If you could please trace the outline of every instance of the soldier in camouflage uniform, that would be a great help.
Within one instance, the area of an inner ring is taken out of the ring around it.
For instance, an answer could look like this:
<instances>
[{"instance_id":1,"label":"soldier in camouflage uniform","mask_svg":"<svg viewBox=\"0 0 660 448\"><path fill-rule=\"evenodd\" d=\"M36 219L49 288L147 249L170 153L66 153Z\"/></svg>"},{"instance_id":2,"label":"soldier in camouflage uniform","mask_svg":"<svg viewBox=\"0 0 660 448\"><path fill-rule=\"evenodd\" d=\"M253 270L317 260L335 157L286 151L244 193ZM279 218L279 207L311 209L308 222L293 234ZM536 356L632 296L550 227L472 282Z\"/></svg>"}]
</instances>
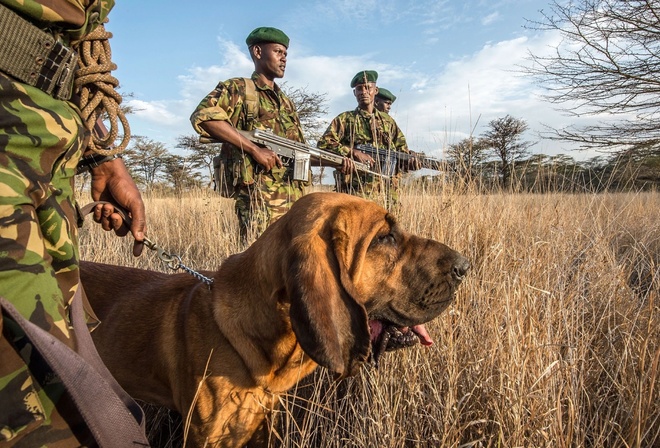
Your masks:
<instances>
[{"instance_id":1,"label":"soldier in camouflage uniform","mask_svg":"<svg viewBox=\"0 0 660 448\"><path fill-rule=\"evenodd\" d=\"M75 350L76 337L70 324L68 308L79 285L78 263L79 259L74 192L74 177L79 160L87 146L90 132L84 128L77 106L69 99L71 94L49 93L11 75L15 72L12 59L0 59L0 297L27 319ZM50 447L95 446L95 442L56 373L46 364L15 321L3 312L0 316L0 446ZM71 39L78 39L104 21L114 1L56 0L0 0L3 15L18 12L30 29L33 23L58 34L61 43L68 46ZM131 229L137 240L142 240L145 229L144 205L136 187L121 159L116 158L92 169L92 198L114 201L130 211L134 219ZM112 205L97 206L94 218L107 230L113 229L119 234L126 234L126 227ZM0 47L12 37L0 31Z\"/></svg>"},{"instance_id":2,"label":"soldier in camouflage uniform","mask_svg":"<svg viewBox=\"0 0 660 448\"><path fill-rule=\"evenodd\" d=\"M392 105L396 98L390 91L382 87L378 87L378 91L374 99L374 105L376 109L384 113L389 114Z\"/></svg>"},{"instance_id":3,"label":"soldier in camouflage uniform","mask_svg":"<svg viewBox=\"0 0 660 448\"><path fill-rule=\"evenodd\" d=\"M295 201L304 194L304 183L293 180L293 167L284 166L278 156L270 150L259 146L237 133L233 130L271 129L276 135L304 143L304 138L299 118L294 105L273 80L284 76L289 38L280 30L268 27L260 27L251 32L246 40L255 68L251 78L233 78L218 84L215 89L202 100L191 117L193 127L200 135L225 142L222 151L226 156L229 167L228 181L239 220L241 236L246 240L262 233L267 226L285 213ZM254 104L251 108L250 91L255 92Z\"/></svg>"},{"instance_id":4,"label":"soldier in camouflage uniform","mask_svg":"<svg viewBox=\"0 0 660 448\"><path fill-rule=\"evenodd\" d=\"M387 180L371 174L355 173L352 164L352 160L368 164L378 171L378 164L371 156L355 148L358 144L369 144L379 149L390 151L410 152L403 134L392 117L374 108L374 99L378 91L376 84L378 75L376 71L369 70L358 72L350 82L359 106L355 110L344 112L335 117L317 144L318 148L334 152L346 157L342 170L335 170L336 191L359 195L379 202L390 210L398 203L398 193L399 175ZM405 170L418 168L414 162L400 167Z\"/></svg>"}]
</instances>

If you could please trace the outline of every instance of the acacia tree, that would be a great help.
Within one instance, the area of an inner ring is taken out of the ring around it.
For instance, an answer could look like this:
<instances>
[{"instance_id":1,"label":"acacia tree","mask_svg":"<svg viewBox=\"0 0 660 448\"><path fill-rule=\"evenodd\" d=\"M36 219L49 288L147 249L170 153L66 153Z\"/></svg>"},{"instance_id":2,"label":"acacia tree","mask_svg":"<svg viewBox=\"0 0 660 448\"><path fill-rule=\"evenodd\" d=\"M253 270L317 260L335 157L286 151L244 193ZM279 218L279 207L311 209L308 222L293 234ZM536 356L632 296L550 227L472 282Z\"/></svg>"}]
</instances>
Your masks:
<instances>
[{"instance_id":1,"label":"acacia tree","mask_svg":"<svg viewBox=\"0 0 660 448\"><path fill-rule=\"evenodd\" d=\"M528 154L528 150L534 143L521 140L523 133L529 128L524 120L515 118L508 115L507 116L490 121L488 127L491 128L482 135L482 144L494 152L499 160L499 170L501 186L506 189L511 188L511 177L515 163L520 160L524 159Z\"/></svg>"},{"instance_id":2,"label":"acacia tree","mask_svg":"<svg viewBox=\"0 0 660 448\"><path fill-rule=\"evenodd\" d=\"M161 173L165 165L165 161L169 154L163 143L154 141L143 137L135 137L132 144L123 154L126 164L135 180L139 183L143 184L147 189L151 189Z\"/></svg>"},{"instance_id":3,"label":"acacia tree","mask_svg":"<svg viewBox=\"0 0 660 448\"><path fill-rule=\"evenodd\" d=\"M550 129L544 136L578 143L581 148L604 148L622 150L633 148L657 150L660 142L660 3L656 0L576 0L569 2L553 0L548 11L541 11L542 19L538 21L528 21L528 29L558 31L562 38L550 56L530 54L533 65L524 71L536 77L547 90L546 99L562 108L568 114L576 117L582 115L598 116L604 114L613 115L621 119L581 127L571 126L560 129Z\"/></svg>"},{"instance_id":4,"label":"acacia tree","mask_svg":"<svg viewBox=\"0 0 660 448\"><path fill-rule=\"evenodd\" d=\"M176 147L186 150L191 151L191 155L186 159L191 169L202 170L208 173L208 187L210 187L213 180L213 159L220 154L222 143L213 143L203 144L199 142L199 136L196 134L192 135L182 135L177 138L178 142Z\"/></svg>"},{"instance_id":5,"label":"acacia tree","mask_svg":"<svg viewBox=\"0 0 660 448\"><path fill-rule=\"evenodd\" d=\"M487 142L470 136L454 144L449 145L447 152L447 158L449 163L454 169L458 176L463 179L466 183L470 184L477 174L477 170L481 164L487 157L486 151L488 148Z\"/></svg>"},{"instance_id":6,"label":"acacia tree","mask_svg":"<svg viewBox=\"0 0 660 448\"><path fill-rule=\"evenodd\" d=\"M190 188L199 187L200 184L199 175L192 167L190 161L183 157L178 155L170 155L164 159L163 173L165 180L173 187L175 191L180 192Z\"/></svg>"}]
</instances>

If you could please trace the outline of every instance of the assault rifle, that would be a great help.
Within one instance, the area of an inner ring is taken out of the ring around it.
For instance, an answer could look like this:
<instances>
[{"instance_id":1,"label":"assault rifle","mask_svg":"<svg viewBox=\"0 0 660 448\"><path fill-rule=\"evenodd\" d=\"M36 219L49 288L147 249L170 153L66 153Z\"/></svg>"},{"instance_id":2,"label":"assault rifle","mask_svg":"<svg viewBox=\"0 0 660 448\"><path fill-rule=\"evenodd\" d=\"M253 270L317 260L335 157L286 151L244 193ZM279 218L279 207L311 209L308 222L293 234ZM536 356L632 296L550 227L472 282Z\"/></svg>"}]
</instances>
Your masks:
<instances>
[{"instance_id":1,"label":"assault rifle","mask_svg":"<svg viewBox=\"0 0 660 448\"><path fill-rule=\"evenodd\" d=\"M416 153L414 152L408 153L380 148L377 148L369 144L358 144L355 148L370 155L380 165L380 172L389 177L395 175L399 166L402 162L406 163L413 159L417 160L421 168L425 168L438 171L443 171L443 161L430 157L422 153Z\"/></svg>"},{"instance_id":2,"label":"assault rifle","mask_svg":"<svg viewBox=\"0 0 660 448\"><path fill-rule=\"evenodd\" d=\"M271 150L279 156L285 166L289 166L293 163L293 179L304 181L308 180L308 175L311 165L316 166L324 166L341 167L344 160L344 156L317 148L276 135L270 130L254 129L250 131L234 130L258 145L265 147ZM380 173L372 171L368 165L360 162L354 161L355 170L379 176L386 178L390 177ZM200 137L200 143L216 143L219 141L205 137Z\"/></svg>"}]
</instances>

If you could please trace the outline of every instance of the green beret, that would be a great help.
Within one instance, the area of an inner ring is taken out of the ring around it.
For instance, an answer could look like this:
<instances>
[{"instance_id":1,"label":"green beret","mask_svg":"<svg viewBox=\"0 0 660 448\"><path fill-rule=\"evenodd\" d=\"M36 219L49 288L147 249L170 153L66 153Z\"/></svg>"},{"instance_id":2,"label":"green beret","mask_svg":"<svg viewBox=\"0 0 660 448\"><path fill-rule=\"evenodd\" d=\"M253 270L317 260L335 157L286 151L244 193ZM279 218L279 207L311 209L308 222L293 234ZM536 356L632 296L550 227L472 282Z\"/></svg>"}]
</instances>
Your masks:
<instances>
[{"instance_id":1,"label":"green beret","mask_svg":"<svg viewBox=\"0 0 660 448\"><path fill-rule=\"evenodd\" d=\"M254 30L250 33L246 39L246 42L249 47L258 43L265 42L270 42L277 43L283 45L288 48L289 44L289 37L285 33L278 29L270 27L259 27Z\"/></svg>"},{"instance_id":2,"label":"green beret","mask_svg":"<svg viewBox=\"0 0 660 448\"><path fill-rule=\"evenodd\" d=\"M353 88L357 85L371 82L375 83L377 81L378 75L376 71L370 70L364 70L366 71L361 71L356 74L351 81L350 87Z\"/></svg>"},{"instance_id":3,"label":"green beret","mask_svg":"<svg viewBox=\"0 0 660 448\"><path fill-rule=\"evenodd\" d=\"M392 103L396 100L396 96L394 95L388 90L384 88L379 87L378 90L378 94L377 92L376 97L380 97L382 99L391 101Z\"/></svg>"}]
</instances>

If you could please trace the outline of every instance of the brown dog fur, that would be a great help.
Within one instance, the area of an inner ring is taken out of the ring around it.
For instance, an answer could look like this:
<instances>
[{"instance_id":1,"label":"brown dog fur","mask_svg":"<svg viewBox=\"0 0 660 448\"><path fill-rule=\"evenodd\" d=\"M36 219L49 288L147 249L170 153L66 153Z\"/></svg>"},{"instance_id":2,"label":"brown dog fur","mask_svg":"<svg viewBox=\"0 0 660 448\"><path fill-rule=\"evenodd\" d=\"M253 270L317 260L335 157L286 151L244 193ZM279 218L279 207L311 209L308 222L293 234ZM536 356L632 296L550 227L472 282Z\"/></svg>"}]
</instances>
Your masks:
<instances>
[{"instance_id":1,"label":"brown dog fur","mask_svg":"<svg viewBox=\"0 0 660 448\"><path fill-rule=\"evenodd\" d=\"M101 357L122 386L135 398L176 409L183 415L192 414L189 442L196 446L234 447L260 444L257 430L276 403L278 394L285 393L320 364L341 376L352 375L369 357L371 343L368 319L377 319L402 327L426 323L440 314L449 304L470 263L447 245L405 233L382 207L363 199L338 193L312 193L298 200L289 212L271 226L245 251L227 258L216 273L204 273L215 280L211 288L187 274L164 274L145 270L84 262L80 270L85 291L102 324L92 333Z\"/></svg>"}]
</instances>

